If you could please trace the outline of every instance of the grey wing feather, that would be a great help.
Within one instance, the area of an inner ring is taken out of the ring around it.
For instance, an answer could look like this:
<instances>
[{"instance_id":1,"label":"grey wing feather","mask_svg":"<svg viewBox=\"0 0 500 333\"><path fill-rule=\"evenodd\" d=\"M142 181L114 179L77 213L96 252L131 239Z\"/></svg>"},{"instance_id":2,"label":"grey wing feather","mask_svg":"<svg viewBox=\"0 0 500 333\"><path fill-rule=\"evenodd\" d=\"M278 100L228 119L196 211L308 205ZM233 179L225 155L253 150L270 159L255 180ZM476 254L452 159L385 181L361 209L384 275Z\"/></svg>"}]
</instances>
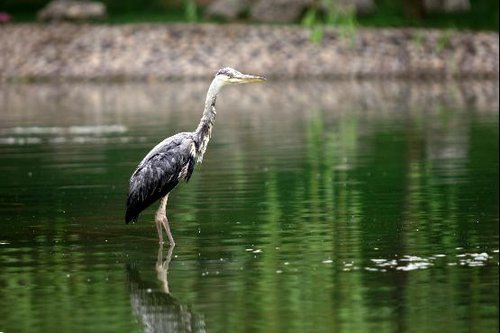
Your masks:
<instances>
[{"instance_id":1,"label":"grey wing feather","mask_svg":"<svg viewBox=\"0 0 500 333\"><path fill-rule=\"evenodd\" d=\"M182 180L189 180L195 165L193 142L189 133L180 133L163 141L154 148L148 154L141 162L133 174L130 180L128 197L127 202L127 210L125 218L126 223L136 219L141 212L159 199L167 194Z\"/></svg>"}]
</instances>

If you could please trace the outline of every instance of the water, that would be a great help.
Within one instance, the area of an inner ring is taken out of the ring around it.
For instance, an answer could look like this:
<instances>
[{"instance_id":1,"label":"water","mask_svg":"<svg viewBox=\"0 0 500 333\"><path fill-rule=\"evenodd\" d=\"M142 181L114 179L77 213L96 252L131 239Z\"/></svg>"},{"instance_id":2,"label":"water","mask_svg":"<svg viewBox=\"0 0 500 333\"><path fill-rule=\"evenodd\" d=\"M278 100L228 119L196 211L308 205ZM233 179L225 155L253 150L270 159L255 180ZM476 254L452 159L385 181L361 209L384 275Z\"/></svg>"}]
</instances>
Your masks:
<instances>
[{"instance_id":1,"label":"water","mask_svg":"<svg viewBox=\"0 0 500 333\"><path fill-rule=\"evenodd\" d=\"M218 117L205 159L188 184L183 184L170 196L168 212L177 246L173 249L158 247L153 207L142 214L137 225L124 225L123 218L128 179L137 163L155 143L175 132L194 129L200 117L207 82L191 82L136 84L57 84L3 85L0 90L0 332L484 332L498 332L498 220L498 82L271 82L261 85L228 87L218 99Z\"/></svg>"}]
</instances>

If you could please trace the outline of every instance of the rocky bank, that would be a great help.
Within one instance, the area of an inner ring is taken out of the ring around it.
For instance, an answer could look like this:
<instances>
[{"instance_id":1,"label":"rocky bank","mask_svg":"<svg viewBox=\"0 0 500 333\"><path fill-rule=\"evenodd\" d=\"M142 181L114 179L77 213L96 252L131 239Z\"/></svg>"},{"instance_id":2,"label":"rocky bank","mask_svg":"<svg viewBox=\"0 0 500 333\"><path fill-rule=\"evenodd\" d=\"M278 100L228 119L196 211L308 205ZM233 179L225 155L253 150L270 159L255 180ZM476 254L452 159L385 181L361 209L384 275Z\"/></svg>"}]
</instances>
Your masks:
<instances>
[{"instance_id":1,"label":"rocky bank","mask_svg":"<svg viewBox=\"0 0 500 333\"><path fill-rule=\"evenodd\" d=\"M306 77L342 78L365 77L383 78L390 77L417 78L423 77L440 79L472 77L477 78L499 78L499 45L498 32L467 32L413 29L358 29L351 31L343 29L324 29L321 42L311 42L311 30L302 27L271 25L203 24L190 25L136 24L121 25L73 24L10 24L0 27L0 81L58 79L95 80L165 80L203 78L211 76L221 66L232 66L246 72L263 74L269 77L291 78Z\"/></svg>"}]
</instances>

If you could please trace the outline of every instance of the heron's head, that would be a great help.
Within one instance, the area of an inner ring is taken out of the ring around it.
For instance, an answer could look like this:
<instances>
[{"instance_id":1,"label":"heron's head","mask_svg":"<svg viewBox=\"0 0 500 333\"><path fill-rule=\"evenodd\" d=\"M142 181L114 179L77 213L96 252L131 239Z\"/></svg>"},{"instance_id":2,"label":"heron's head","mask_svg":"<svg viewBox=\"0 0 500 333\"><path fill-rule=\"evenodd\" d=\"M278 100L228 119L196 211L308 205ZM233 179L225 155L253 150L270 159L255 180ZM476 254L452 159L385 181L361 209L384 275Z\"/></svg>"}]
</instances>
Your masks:
<instances>
[{"instance_id":1,"label":"heron's head","mask_svg":"<svg viewBox=\"0 0 500 333\"><path fill-rule=\"evenodd\" d=\"M220 81L222 85L235 84L248 83L255 82L259 82L266 81L264 77L252 75L244 74L230 67L226 67L221 69L216 73L215 78Z\"/></svg>"}]
</instances>

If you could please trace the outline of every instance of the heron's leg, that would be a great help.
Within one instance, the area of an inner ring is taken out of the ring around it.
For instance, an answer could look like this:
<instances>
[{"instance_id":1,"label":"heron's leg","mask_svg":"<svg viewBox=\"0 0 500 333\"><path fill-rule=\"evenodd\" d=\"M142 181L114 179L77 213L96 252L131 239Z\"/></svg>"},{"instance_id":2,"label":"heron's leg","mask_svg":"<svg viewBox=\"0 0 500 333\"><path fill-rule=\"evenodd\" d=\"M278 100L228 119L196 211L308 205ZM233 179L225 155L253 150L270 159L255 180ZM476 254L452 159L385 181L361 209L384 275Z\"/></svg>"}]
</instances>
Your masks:
<instances>
[{"instance_id":1,"label":"heron's leg","mask_svg":"<svg viewBox=\"0 0 500 333\"><path fill-rule=\"evenodd\" d=\"M160 206L157 211L156 213L155 220L156 225L160 244L163 244L162 225L162 217L160 213L161 213L161 203Z\"/></svg>"},{"instance_id":2,"label":"heron's leg","mask_svg":"<svg viewBox=\"0 0 500 333\"><path fill-rule=\"evenodd\" d=\"M169 224L168 219L166 215L166 207L168 199L168 193L166 196L162 198L160 203L160 207L157 212L157 219L160 220L165 230L171 246L175 246L175 243L173 237L171 233Z\"/></svg>"},{"instance_id":3,"label":"heron's leg","mask_svg":"<svg viewBox=\"0 0 500 333\"><path fill-rule=\"evenodd\" d=\"M170 246L173 247L175 246L175 242L171 233L169 224L168 219L165 214L165 216L163 220L163 225L167 234L167 236L169 240Z\"/></svg>"}]
</instances>

